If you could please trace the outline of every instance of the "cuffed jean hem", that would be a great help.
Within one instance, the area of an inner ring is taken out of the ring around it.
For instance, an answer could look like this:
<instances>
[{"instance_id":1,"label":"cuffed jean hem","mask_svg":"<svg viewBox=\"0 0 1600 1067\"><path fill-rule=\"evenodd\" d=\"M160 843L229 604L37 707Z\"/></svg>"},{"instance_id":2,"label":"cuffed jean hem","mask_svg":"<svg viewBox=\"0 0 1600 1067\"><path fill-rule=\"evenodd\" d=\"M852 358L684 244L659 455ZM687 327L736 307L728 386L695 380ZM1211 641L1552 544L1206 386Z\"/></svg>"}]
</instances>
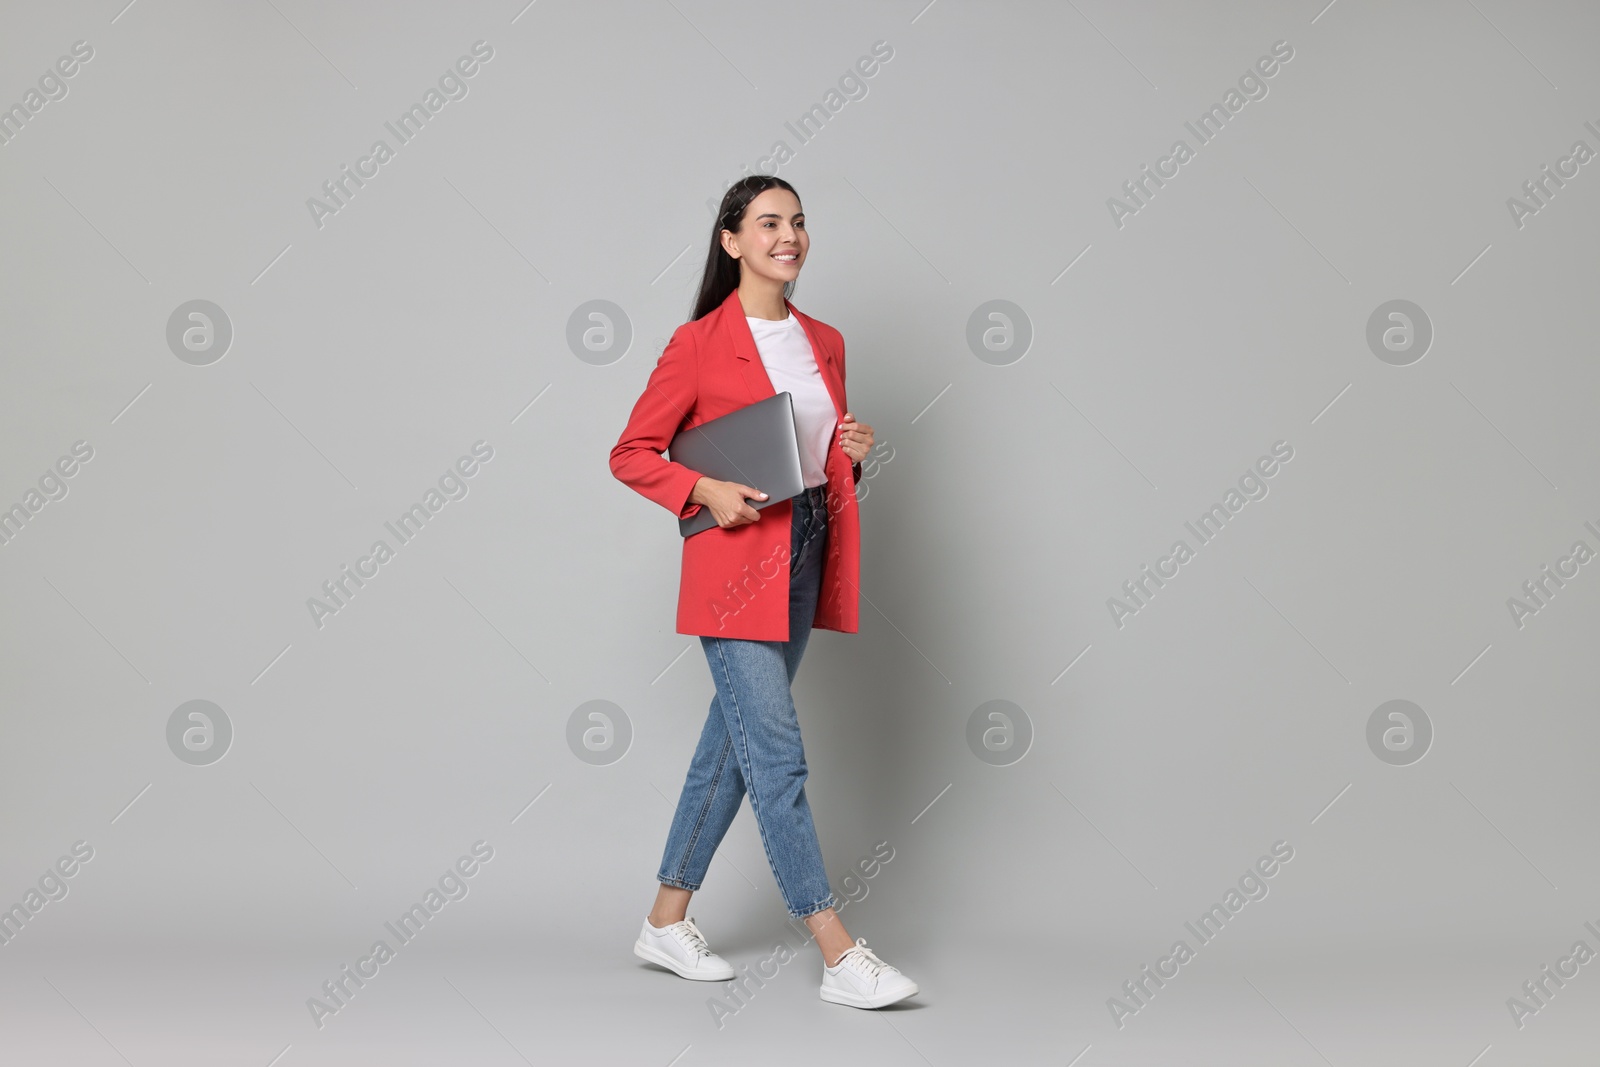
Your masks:
<instances>
[{"instance_id":1,"label":"cuffed jean hem","mask_svg":"<svg viewBox=\"0 0 1600 1067\"><path fill-rule=\"evenodd\" d=\"M692 884L679 879L664 877L658 874L656 879L662 884L686 890L692 892L697 892L702 887L698 884Z\"/></svg>"},{"instance_id":2,"label":"cuffed jean hem","mask_svg":"<svg viewBox=\"0 0 1600 1067\"><path fill-rule=\"evenodd\" d=\"M811 915L837 906L835 897L831 893L824 901L812 905L798 912L790 911L790 918L802 919Z\"/></svg>"}]
</instances>

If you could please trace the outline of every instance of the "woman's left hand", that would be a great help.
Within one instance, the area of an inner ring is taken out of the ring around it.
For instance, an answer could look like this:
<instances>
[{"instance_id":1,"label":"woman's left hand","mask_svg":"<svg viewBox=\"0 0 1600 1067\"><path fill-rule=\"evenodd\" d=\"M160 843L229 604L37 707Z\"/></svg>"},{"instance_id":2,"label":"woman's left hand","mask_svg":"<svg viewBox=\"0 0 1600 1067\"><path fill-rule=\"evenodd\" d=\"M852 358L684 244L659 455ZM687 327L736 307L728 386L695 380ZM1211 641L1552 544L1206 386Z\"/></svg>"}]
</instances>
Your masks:
<instances>
[{"instance_id":1,"label":"woman's left hand","mask_svg":"<svg viewBox=\"0 0 1600 1067\"><path fill-rule=\"evenodd\" d=\"M873 446L874 438L873 426L855 421L853 414L846 412L838 427L839 442L841 447L851 459L853 464L862 463Z\"/></svg>"}]
</instances>

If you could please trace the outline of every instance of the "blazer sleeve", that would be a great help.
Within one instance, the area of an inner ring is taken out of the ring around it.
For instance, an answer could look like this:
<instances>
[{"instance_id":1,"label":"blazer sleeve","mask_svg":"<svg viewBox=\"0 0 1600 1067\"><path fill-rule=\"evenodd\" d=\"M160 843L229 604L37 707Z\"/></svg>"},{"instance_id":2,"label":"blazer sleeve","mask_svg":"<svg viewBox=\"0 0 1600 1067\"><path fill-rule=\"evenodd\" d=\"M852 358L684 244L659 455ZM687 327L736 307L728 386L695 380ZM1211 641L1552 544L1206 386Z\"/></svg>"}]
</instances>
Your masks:
<instances>
[{"instance_id":1,"label":"blazer sleeve","mask_svg":"<svg viewBox=\"0 0 1600 1067\"><path fill-rule=\"evenodd\" d=\"M618 441L610 451L609 464L614 476L637 492L683 519L694 516L703 505L687 501L701 474L680 463L669 460L663 455L680 426L689 419L698 396L698 353L690 333L680 325L658 359Z\"/></svg>"}]
</instances>

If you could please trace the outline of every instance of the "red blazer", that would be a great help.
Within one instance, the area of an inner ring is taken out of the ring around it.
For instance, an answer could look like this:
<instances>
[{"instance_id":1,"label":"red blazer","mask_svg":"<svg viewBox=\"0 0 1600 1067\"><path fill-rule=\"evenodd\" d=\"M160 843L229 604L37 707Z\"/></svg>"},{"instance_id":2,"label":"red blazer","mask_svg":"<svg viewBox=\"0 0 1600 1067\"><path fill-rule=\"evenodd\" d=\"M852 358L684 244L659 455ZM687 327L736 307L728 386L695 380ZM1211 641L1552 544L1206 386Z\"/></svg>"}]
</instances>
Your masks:
<instances>
[{"instance_id":1,"label":"red blazer","mask_svg":"<svg viewBox=\"0 0 1600 1067\"><path fill-rule=\"evenodd\" d=\"M692 517L703 505L687 501L701 474L662 455L678 432L774 395L736 290L716 309L678 327L660 356L610 456L610 470L622 482L679 517ZM759 521L726 529L715 526L682 540L682 562L676 624L678 633L769 641L789 640L789 585L792 505L786 499L759 510ZM855 485L861 473L833 434L825 461L829 533L814 628L858 632L859 530ZM785 304L806 332L839 419L846 412L844 342L839 331Z\"/></svg>"}]
</instances>

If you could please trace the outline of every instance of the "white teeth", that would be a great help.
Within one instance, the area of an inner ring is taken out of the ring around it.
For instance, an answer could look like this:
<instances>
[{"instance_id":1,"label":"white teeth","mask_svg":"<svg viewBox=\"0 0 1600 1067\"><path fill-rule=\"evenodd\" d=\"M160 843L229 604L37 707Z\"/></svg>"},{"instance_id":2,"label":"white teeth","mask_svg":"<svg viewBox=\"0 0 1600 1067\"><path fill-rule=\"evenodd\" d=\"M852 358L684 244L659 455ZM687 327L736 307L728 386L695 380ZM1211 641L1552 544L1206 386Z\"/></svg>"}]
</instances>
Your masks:
<instances>
[{"instance_id":1,"label":"white teeth","mask_svg":"<svg viewBox=\"0 0 1600 1067\"><path fill-rule=\"evenodd\" d=\"M785 261L795 261L798 257L793 254L779 254L772 257L773 258Z\"/></svg>"}]
</instances>

